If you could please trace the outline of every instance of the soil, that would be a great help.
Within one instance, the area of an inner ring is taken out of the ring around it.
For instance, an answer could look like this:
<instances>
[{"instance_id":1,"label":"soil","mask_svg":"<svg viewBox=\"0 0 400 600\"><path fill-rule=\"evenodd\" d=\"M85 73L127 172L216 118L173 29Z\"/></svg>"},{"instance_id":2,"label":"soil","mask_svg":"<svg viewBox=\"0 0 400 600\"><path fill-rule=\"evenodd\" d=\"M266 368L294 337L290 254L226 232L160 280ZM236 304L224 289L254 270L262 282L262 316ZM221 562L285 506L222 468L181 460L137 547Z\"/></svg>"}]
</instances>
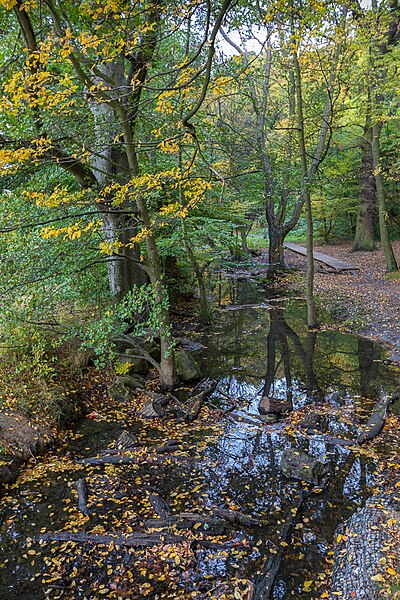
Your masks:
<instances>
[{"instance_id":1,"label":"soil","mask_svg":"<svg viewBox=\"0 0 400 600\"><path fill-rule=\"evenodd\" d=\"M51 429L42 424L34 424L27 418L20 414L9 414L2 412L0 415L0 447L3 450L0 455L0 484L5 483L10 483L16 480L19 467L30 458L42 455L52 442L54 434Z\"/></svg>"},{"instance_id":2,"label":"soil","mask_svg":"<svg viewBox=\"0 0 400 600\"><path fill-rule=\"evenodd\" d=\"M318 262L316 263L315 284L315 292L323 298L324 306L329 309L338 328L347 330L353 333L361 334L381 342L389 348L391 360L400 361L400 277L395 275L387 276L385 272L385 261L381 245L377 242L377 252L352 252L352 242L345 241L331 245L316 246L315 250L346 262L358 269L356 276L347 271L339 273L322 272ZM298 255L291 251L286 251L285 255L287 266L305 272L306 264L306 258ZM398 263L400 266L400 241L393 242L393 248Z\"/></svg>"}]
</instances>

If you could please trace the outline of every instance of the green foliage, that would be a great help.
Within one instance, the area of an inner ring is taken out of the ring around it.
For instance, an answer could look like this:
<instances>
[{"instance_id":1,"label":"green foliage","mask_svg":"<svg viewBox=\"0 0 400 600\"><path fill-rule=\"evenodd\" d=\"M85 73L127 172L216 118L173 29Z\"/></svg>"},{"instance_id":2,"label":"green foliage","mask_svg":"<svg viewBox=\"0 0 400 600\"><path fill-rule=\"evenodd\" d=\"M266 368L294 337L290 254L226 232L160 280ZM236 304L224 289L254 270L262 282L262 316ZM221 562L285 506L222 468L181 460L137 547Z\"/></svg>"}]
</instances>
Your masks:
<instances>
[{"instance_id":1,"label":"green foliage","mask_svg":"<svg viewBox=\"0 0 400 600\"><path fill-rule=\"evenodd\" d=\"M114 363L116 357L115 344L122 341L124 335L129 331L130 339L145 337L147 341L152 341L158 336L160 328L163 324L162 320L168 305L167 295L164 291L162 302L156 289L150 285L142 285L134 288L118 303L113 307L98 311L96 319L81 330L82 347L94 351L96 357L95 365L100 368Z\"/></svg>"}]
</instances>

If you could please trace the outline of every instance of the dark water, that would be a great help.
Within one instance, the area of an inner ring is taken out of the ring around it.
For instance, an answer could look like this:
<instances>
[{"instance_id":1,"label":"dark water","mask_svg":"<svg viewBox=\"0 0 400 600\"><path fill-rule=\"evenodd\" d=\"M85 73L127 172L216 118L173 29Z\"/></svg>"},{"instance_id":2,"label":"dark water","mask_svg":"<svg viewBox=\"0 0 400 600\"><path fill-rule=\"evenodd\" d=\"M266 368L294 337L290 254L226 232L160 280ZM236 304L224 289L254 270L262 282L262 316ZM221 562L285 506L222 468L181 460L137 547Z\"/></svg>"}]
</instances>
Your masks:
<instances>
[{"instance_id":1,"label":"dark water","mask_svg":"<svg viewBox=\"0 0 400 600\"><path fill-rule=\"evenodd\" d=\"M327 435L354 438L367 418L379 393L393 391L399 384L397 367L386 363L383 348L369 340L331 331L309 332L305 326L306 308L302 299L282 299L280 292L260 287L246 277L221 281L216 290L218 304L213 325L208 334L194 339L205 347L197 355L205 376L218 380L218 389L210 400L221 411L232 409L231 397L237 402L236 408L219 421L217 433L213 427L190 429L178 424L177 435L200 455L200 460L175 462L155 467L111 467L106 470L110 478L118 478L121 492L117 500L100 494L95 517L89 526L99 525L112 532L121 522L134 524L144 514L154 516L146 503L146 490L159 490L176 512L187 510L207 511L211 507L235 508L262 519L266 525L256 531L240 529L230 534L231 551L220 554L205 550L196 552L196 570L183 573L177 584L177 590L187 589L188 596L204 580L203 594L223 581L235 577L256 581L258 569L279 543L280 519L288 508L295 507L305 483L285 478L280 472L280 461L283 450L290 447L306 452L325 463L331 472L330 481L322 493L310 497L302 507L291 542L285 549L273 596L276 600L290 598L320 598L319 584L313 582L310 591L304 592L304 581L324 582L324 572L329 566L329 553L336 527L363 504L379 480L379 465L393 450L389 443L377 443L375 453L357 452L329 443ZM103 469L76 469L72 462L63 463L63 449L53 458L54 466L43 464L43 478L36 473L31 481L27 478L11 488L1 506L0 559L3 581L0 590L0 598L98 598L89 583L93 580L107 584L106 566L96 567L95 559L77 557L73 551L68 565L63 564L65 575L71 579L75 567L82 578L76 587L65 592L60 581L43 583L41 577L46 571L53 572L50 547L30 553L25 538L37 536L41 529L59 531L75 517L70 483L82 476L93 477L98 487L106 486ZM153 422L139 428L134 415L125 417L124 422L86 421L72 434L70 445L78 455L92 455L112 442L122 429L135 430L146 439L162 440L168 427L161 433ZM303 428L293 427L288 418L272 423L261 420L257 405L263 396L287 401L296 410L309 406L313 414ZM113 569L134 561L134 554L120 550L110 554L108 560ZM163 594L162 586L146 597L176 597Z\"/></svg>"}]
</instances>

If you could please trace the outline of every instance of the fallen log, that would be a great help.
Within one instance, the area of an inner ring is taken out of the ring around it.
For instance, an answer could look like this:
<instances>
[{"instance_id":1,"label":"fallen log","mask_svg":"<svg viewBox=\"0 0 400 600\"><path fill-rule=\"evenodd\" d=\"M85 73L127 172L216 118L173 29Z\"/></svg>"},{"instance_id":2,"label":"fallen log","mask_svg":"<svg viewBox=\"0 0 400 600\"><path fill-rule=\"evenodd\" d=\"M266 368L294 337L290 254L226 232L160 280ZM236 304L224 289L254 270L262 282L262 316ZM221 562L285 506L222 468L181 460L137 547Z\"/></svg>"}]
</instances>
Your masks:
<instances>
[{"instance_id":1,"label":"fallen log","mask_svg":"<svg viewBox=\"0 0 400 600\"><path fill-rule=\"evenodd\" d=\"M205 524L217 526L221 526L225 523L247 527L261 527L264 525L262 521L239 511L234 511L226 509L220 509L216 508L211 515L205 515L198 513L193 513L187 512L174 515L170 515L166 518L162 519L148 519L143 522L145 527L165 527L177 523L185 527L190 528L197 524Z\"/></svg>"},{"instance_id":2,"label":"fallen log","mask_svg":"<svg viewBox=\"0 0 400 600\"><path fill-rule=\"evenodd\" d=\"M181 445L177 444L178 445L166 445L159 447L158 447L155 449L156 453L161 454L170 452L174 452L179 450L183 450L185 448Z\"/></svg>"},{"instance_id":3,"label":"fallen log","mask_svg":"<svg viewBox=\"0 0 400 600\"><path fill-rule=\"evenodd\" d=\"M147 546L152 546L161 543L178 543L184 541L185 537L161 533L157 534L133 533L127 536L116 533L104 534L96 534L81 532L47 532L34 538L37 541L42 542L55 541L100 544L109 546L112 543L118 546L136 547Z\"/></svg>"},{"instance_id":4,"label":"fallen log","mask_svg":"<svg viewBox=\"0 0 400 600\"><path fill-rule=\"evenodd\" d=\"M219 519L212 516L193 513L181 513L177 515L170 515L164 518L154 519L145 519L142 524L143 529L167 529L175 524L178 529L195 529L204 532L221 535L224 533L228 523L223 519Z\"/></svg>"},{"instance_id":5,"label":"fallen log","mask_svg":"<svg viewBox=\"0 0 400 600\"><path fill-rule=\"evenodd\" d=\"M161 517L166 517L171 514L171 510L169 506L163 498L157 494L150 494L149 499L149 501L151 505L157 514Z\"/></svg>"},{"instance_id":6,"label":"fallen log","mask_svg":"<svg viewBox=\"0 0 400 600\"><path fill-rule=\"evenodd\" d=\"M88 457L76 460L77 464L83 465L100 466L108 464L121 465L148 463L156 463L167 462L175 458L181 461L190 461L195 462L199 460L199 458L180 455L176 457L172 455L165 455L156 453L152 453L146 456L136 456L120 454L116 455L109 455L93 457Z\"/></svg>"},{"instance_id":7,"label":"fallen log","mask_svg":"<svg viewBox=\"0 0 400 600\"><path fill-rule=\"evenodd\" d=\"M393 397L385 394L380 397L374 407L373 413L369 419L363 432L359 436L357 440L357 444L362 444L377 437L381 432L384 426L386 419L388 407L392 400Z\"/></svg>"},{"instance_id":8,"label":"fallen log","mask_svg":"<svg viewBox=\"0 0 400 600\"><path fill-rule=\"evenodd\" d=\"M138 412L138 416L142 418L146 418L163 417L165 413L161 405L154 401L150 401L143 406Z\"/></svg>"},{"instance_id":9,"label":"fallen log","mask_svg":"<svg viewBox=\"0 0 400 600\"><path fill-rule=\"evenodd\" d=\"M184 416L185 422L190 423L194 421L197 417L206 398L216 389L217 383L213 381L206 380L194 388L196 389L196 394L190 397L186 412Z\"/></svg>"},{"instance_id":10,"label":"fallen log","mask_svg":"<svg viewBox=\"0 0 400 600\"><path fill-rule=\"evenodd\" d=\"M312 434L314 433L302 434L296 432L295 437L304 439L309 440L313 440L322 442L326 444L331 444L343 447L349 447L357 445L357 440L341 438L332 436L328 434Z\"/></svg>"},{"instance_id":11,"label":"fallen log","mask_svg":"<svg viewBox=\"0 0 400 600\"><path fill-rule=\"evenodd\" d=\"M245 527L261 527L265 524L260 520L246 514L238 511L234 511L226 509L215 509L214 512L215 516L219 517L224 520L234 525L241 525Z\"/></svg>"},{"instance_id":12,"label":"fallen log","mask_svg":"<svg viewBox=\"0 0 400 600\"><path fill-rule=\"evenodd\" d=\"M78 495L78 509L86 516L90 516L90 512L87 505L88 499L88 489L86 481L83 477L75 482L74 486L77 491Z\"/></svg>"}]
</instances>

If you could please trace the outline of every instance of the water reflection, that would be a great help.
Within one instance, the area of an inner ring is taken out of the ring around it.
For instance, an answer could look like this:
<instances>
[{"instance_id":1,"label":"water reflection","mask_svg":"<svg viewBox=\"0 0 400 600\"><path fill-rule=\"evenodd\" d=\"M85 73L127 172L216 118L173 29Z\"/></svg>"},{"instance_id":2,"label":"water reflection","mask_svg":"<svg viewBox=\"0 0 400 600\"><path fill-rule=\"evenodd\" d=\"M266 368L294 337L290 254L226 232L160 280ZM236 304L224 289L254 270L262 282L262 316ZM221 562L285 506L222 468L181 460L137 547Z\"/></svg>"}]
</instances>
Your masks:
<instances>
[{"instance_id":1,"label":"water reflection","mask_svg":"<svg viewBox=\"0 0 400 600\"><path fill-rule=\"evenodd\" d=\"M283 514L295 507L305 482L287 479L280 471L282 452L289 447L307 453L325 463L331 474L330 482L322 494L310 498L304 506L293 534L293 540L286 549L274 589L274 599L303 598L303 581L316 578L323 569L336 527L364 503L376 481L376 458L330 443L328 435L353 438L373 406L373 400L381 391L395 389L397 381L391 370L380 361L382 350L375 342L339 333L308 331L305 325L306 307L302 300L277 298L277 292L256 286L250 279L220 281L217 292L221 309L212 328L201 341L206 348L199 357L204 375L218 380L218 387L212 399L213 404L227 410L235 400L235 409L225 416L217 435L182 425L178 432L192 449L207 440L200 460L167 462L153 469L147 465L110 469L125 495L124 502L113 503L113 497L102 500L98 508L99 520L107 532L139 512L138 505L149 489L159 490L176 512L221 508L238 509L263 520L266 525L256 531L238 529L230 533L227 549L247 540L246 551L239 560L229 551L223 556L210 556L209 549L196 553L196 571L189 575L209 582L209 588L215 587L215 579L239 575L254 581L264 559L279 543L279 524ZM69 487L73 479L83 475L72 469L43 481L38 480L16 489L7 506L2 508L3 525L0 529L3 545L0 549L0 561L9 560L4 570L5 583L0 595L4 599L25 594L31 577L46 568L38 561L34 566L25 552L26 535L34 536L43 527L53 530L62 529L70 517L64 508L75 503ZM116 439L121 423L85 422L81 427L82 439L74 442L76 452L92 454ZM273 402L285 402L295 411L309 405L307 419L290 426L290 415L274 423L262 421L259 409L263 397ZM31 598L43 598L44 594L39 580ZM133 417L122 426L135 430L138 421ZM82 572L82 581L88 586L92 580L91 573ZM160 433L146 428L147 442ZM104 476L103 470L89 470L90 477ZM79 556L74 556L72 565L82 569ZM307 592L308 599L319 599L319 592ZM79 597L92 597L85 589ZM44 561L48 550L41 548ZM40 491L44 497L32 495Z\"/></svg>"}]
</instances>

